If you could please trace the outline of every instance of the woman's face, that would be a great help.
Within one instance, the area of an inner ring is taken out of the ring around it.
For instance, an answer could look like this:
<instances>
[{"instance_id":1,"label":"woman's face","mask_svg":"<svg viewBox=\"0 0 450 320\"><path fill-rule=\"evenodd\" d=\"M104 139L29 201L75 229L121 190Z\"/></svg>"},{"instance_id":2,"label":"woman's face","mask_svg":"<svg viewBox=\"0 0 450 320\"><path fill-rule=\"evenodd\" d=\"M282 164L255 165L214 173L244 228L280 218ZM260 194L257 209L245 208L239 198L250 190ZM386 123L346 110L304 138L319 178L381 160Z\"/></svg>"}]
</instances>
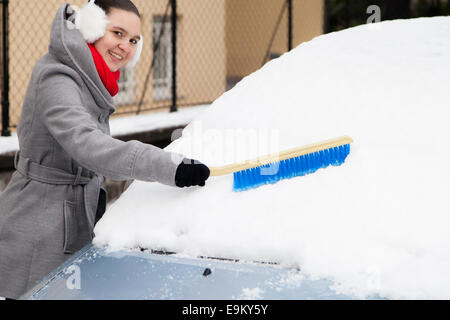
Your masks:
<instances>
[{"instance_id":1,"label":"woman's face","mask_svg":"<svg viewBox=\"0 0 450 320\"><path fill-rule=\"evenodd\" d=\"M107 16L109 22L104 36L95 42L94 45L97 50L102 56L112 72L116 71L132 59L136 52L137 44L140 40L141 28L140 18L132 12L114 8L112 8Z\"/></svg>"}]
</instances>

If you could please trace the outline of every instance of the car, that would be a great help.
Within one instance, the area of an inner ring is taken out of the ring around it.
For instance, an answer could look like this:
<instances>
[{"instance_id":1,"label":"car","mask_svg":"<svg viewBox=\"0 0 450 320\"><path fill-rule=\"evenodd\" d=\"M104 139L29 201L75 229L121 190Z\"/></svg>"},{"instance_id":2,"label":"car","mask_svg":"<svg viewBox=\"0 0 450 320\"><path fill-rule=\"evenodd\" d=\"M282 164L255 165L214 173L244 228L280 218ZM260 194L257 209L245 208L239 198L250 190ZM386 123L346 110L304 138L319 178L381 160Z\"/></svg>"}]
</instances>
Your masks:
<instances>
[{"instance_id":1,"label":"car","mask_svg":"<svg viewBox=\"0 0 450 320\"><path fill-rule=\"evenodd\" d=\"M441 299L450 297L449 256L448 218L449 204L445 193L450 187L448 131L449 36L450 16L389 21L352 28L320 36L269 62L217 99L210 107L183 130L182 136L165 148L208 164L224 165L269 154L257 149L274 140L279 151L344 135L354 139L348 159L339 167L319 169L316 173L241 192L233 192L233 175L214 177L204 187L179 189L154 183L135 181L107 211L96 227L93 244L84 249L23 297L27 299L367 299Z\"/></svg>"}]
</instances>

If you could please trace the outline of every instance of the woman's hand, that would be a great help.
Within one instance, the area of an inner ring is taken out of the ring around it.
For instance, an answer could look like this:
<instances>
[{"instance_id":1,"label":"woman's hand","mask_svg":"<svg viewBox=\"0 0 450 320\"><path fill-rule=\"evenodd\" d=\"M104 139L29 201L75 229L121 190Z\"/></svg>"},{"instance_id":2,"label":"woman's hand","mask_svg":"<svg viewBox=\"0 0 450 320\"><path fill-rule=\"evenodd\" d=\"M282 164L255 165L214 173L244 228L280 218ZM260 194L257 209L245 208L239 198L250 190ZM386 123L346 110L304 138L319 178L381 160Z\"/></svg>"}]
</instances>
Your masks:
<instances>
[{"instance_id":1,"label":"woman's hand","mask_svg":"<svg viewBox=\"0 0 450 320\"><path fill-rule=\"evenodd\" d=\"M206 181L210 175L210 171L208 167L202 163L197 160L186 158L180 163L176 171L175 180L176 186L181 187L200 186L204 186Z\"/></svg>"}]
</instances>

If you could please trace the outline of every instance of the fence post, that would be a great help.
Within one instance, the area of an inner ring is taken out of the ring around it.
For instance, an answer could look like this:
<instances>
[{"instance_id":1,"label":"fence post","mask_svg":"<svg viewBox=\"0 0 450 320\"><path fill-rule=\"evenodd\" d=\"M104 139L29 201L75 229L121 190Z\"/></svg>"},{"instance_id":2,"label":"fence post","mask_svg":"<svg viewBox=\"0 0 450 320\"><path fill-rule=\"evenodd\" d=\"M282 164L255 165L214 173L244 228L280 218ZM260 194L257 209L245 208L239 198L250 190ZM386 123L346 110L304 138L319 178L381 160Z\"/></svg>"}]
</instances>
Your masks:
<instances>
[{"instance_id":1,"label":"fence post","mask_svg":"<svg viewBox=\"0 0 450 320\"><path fill-rule=\"evenodd\" d=\"M172 104L170 112L177 112L177 0L171 0L172 12L171 21L172 43Z\"/></svg>"},{"instance_id":2,"label":"fence post","mask_svg":"<svg viewBox=\"0 0 450 320\"><path fill-rule=\"evenodd\" d=\"M11 136L11 133L9 129L10 125L9 112L9 71L8 38L8 0L2 0L2 47L3 65L2 84L2 127L1 136Z\"/></svg>"},{"instance_id":3,"label":"fence post","mask_svg":"<svg viewBox=\"0 0 450 320\"><path fill-rule=\"evenodd\" d=\"M288 51L292 50L293 46L293 26L292 21L293 21L292 17L293 13L293 5L292 0L287 0L288 2Z\"/></svg>"}]
</instances>

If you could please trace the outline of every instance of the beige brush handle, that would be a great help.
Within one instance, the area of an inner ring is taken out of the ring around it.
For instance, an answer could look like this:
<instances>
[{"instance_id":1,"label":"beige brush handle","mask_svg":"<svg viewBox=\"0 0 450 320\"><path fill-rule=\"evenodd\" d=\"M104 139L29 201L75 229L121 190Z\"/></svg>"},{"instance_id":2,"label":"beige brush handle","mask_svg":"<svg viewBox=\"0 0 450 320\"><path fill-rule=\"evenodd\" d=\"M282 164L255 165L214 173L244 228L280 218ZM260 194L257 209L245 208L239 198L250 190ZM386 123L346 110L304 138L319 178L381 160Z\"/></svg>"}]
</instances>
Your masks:
<instances>
[{"instance_id":1,"label":"beige brush handle","mask_svg":"<svg viewBox=\"0 0 450 320\"><path fill-rule=\"evenodd\" d=\"M224 175L256 167L283 160L300 156L311 153L352 143L353 139L348 136L344 136L336 138L304 146L291 149L285 151L264 156L242 162L219 167L210 167L210 176L217 176Z\"/></svg>"}]
</instances>

